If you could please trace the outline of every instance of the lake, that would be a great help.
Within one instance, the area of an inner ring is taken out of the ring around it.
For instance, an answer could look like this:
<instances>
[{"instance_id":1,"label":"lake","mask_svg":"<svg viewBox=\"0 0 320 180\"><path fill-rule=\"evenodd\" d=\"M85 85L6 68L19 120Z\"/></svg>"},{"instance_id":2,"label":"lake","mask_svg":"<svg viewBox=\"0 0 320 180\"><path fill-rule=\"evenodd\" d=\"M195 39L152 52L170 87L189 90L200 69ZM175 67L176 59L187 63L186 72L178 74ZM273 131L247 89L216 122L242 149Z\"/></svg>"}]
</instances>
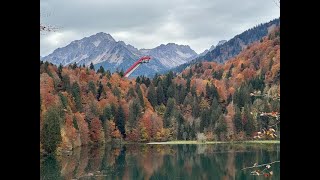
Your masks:
<instances>
[{"instance_id":1,"label":"lake","mask_svg":"<svg viewBox=\"0 0 320 180\"><path fill-rule=\"evenodd\" d=\"M273 170L273 175L269 177L250 175L252 169L240 170L245 167L251 167L255 163L262 164L280 160L280 144L222 144L200 145L189 144L187 145L158 145L136 144L116 145L118 146L105 145L97 147L79 147L69 154L64 154L60 156L49 156L40 158L40 177L47 180L64 179L68 180L75 179L98 179L96 180L108 179L112 180L119 179L132 179L145 180L149 179L156 180L179 179L183 180L190 179L202 180L241 179L280 179L280 163L276 163L272 164L269 170ZM259 169L263 170L264 166Z\"/></svg>"}]
</instances>

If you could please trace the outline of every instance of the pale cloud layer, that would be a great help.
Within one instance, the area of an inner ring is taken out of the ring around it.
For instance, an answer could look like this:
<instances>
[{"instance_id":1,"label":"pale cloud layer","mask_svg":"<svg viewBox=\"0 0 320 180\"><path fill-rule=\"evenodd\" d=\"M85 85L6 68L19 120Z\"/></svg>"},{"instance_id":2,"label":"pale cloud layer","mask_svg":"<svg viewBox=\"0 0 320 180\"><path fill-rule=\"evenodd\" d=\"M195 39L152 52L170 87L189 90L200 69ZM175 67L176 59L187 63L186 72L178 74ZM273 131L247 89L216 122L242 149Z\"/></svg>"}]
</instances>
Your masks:
<instances>
[{"instance_id":1,"label":"pale cloud layer","mask_svg":"<svg viewBox=\"0 0 320 180\"><path fill-rule=\"evenodd\" d=\"M275 18L280 17L280 9L275 5L273 0L165 0L157 1L145 0L41 0L41 9L42 15L41 22L53 25L59 27L59 31L40 35L40 55L43 56L47 55L57 48L67 46L71 41L80 39L101 32L110 33L117 41L121 40L138 48L153 48L161 44L166 44L171 42L188 45L198 53L210 48L211 45L216 45L219 40L228 40L238 34L258 24L267 22Z\"/></svg>"}]
</instances>

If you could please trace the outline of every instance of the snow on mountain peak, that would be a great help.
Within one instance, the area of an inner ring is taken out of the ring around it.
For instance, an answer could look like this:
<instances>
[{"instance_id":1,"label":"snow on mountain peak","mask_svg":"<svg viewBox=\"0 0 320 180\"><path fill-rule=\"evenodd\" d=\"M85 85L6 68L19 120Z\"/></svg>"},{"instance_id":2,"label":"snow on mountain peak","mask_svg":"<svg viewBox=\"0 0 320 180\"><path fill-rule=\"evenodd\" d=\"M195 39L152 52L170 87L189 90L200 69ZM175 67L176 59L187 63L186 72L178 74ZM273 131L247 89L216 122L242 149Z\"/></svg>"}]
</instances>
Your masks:
<instances>
[{"instance_id":1,"label":"snow on mountain peak","mask_svg":"<svg viewBox=\"0 0 320 180\"><path fill-rule=\"evenodd\" d=\"M215 47L213 44L208 51L212 51Z\"/></svg>"},{"instance_id":2,"label":"snow on mountain peak","mask_svg":"<svg viewBox=\"0 0 320 180\"><path fill-rule=\"evenodd\" d=\"M217 45L217 46L222 45L226 42L228 41L225 40L220 40Z\"/></svg>"},{"instance_id":3,"label":"snow on mountain peak","mask_svg":"<svg viewBox=\"0 0 320 180\"><path fill-rule=\"evenodd\" d=\"M100 32L85 38L73 41L68 45L62 48L58 48L52 53L45 57L42 57L43 60L48 61L54 64L61 64L65 66L71 64L76 63L79 65L85 65L87 66L91 63L99 67L100 65L112 71L116 69L126 69L142 56L148 55L155 59L148 64L145 64L141 71L145 73L154 73L160 71L167 70L187 62L197 56L197 53L187 45L180 45L173 43L162 44L152 49L138 49L133 46L122 41L117 41L109 34L102 32Z\"/></svg>"},{"instance_id":4,"label":"snow on mountain peak","mask_svg":"<svg viewBox=\"0 0 320 180\"><path fill-rule=\"evenodd\" d=\"M89 38L93 38L94 37L99 39L104 40L114 41L115 43L115 40L110 34L102 32L100 32L96 34L89 37Z\"/></svg>"}]
</instances>

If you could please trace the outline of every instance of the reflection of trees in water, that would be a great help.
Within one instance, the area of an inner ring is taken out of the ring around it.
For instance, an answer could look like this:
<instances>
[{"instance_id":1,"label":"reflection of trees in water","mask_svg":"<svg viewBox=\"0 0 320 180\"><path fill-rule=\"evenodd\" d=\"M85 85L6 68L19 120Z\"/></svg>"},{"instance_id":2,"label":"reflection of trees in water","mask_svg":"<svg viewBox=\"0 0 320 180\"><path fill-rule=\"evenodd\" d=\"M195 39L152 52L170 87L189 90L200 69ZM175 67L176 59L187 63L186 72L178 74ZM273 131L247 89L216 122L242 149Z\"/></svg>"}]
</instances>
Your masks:
<instances>
[{"instance_id":1,"label":"reflection of trees in water","mask_svg":"<svg viewBox=\"0 0 320 180\"><path fill-rule=\"evenodd\" d=\"M204 154L208 146L203 144L199 144L198 146L197 144L197 154Z\"/></svg>"},{"instance_id":2,"label":"reflection of trees in water","mask_svg":"<svg viewBox=\"0 0 320 180\"><path fill-rule=\"evenodd\" d=\"M57 158L61 159L60 163L61 165L61 171L59 172L64 179L69 179L78 178L86 175L86 170L85 170L88 166L89 159L88 152L89 148L85 146L86 147L77 148L73 150L72 154L64 154Z\"/></svg>"},{"instance_id":3,"label":"reflection of trees in water","mask_svg":"<svg viewBox=\"0 0 320 180\"><path fill-rule=\"evenodd\" d=\"M51 155L49 156L44 158L44 160L42 162L40 169L40 180L50 180L54 179L59 180L63 178L60 175L60 171L61 167L59 163L55 157Z\"/></svg>"},{"instance_id":4,"label":"reflection of trees in water","mask_svg":"<svg viewBox=\"0 0 320 180\"><path fill-rule=\"evenodd\" d=\"M100 171L101 163L102 160L104 155L105 146L95 146L91 148L89 152L89 161L87 166L85 170L87 172L93 172Z\"/></svg>"},{"instance_id":5,"label":"reflection of trees in water","mask_svg":"<svg viewBox=\"0 0 320 180\"><path fill-rule=\"evenodd\" d=\"M127 165L128 171L127 178L130 179L150 179L151 175L155 173L162 165L163 167L163 158L164 154L171 154L170 147L164 148L159 147L161 146L155 145L130 145L127 149Z\"/></svg>"},{"instance_id":6,"label":"reflection of trees in water","mask_svg":"<svg viewBox=\"0 0 320 180\"><path fill-rule=\"evenodd\" d=\"M99 177L102 179L123 179L122 177L124 176L126 161L126 148L118 145L114 146L106 145L105 147L101 149L101 155L103 156L98 156L101 161L99 168L96 168L96 170L91 172L94 176Z\"/></svg>"},{"instance_id":7,"label":"reflection of trees in water","mask_svg":"<svg viewBox=\"0 0 320 180\"><path fill-rule=\"evenodd\" d=\"M115 172L117 173L113 174L112 180L113 179L123 179L122 176L123 178L126 162L126 148L127 147L123 146L118 157L116 158L115 165Z\"/></svg>"},{"instance_id":8,"label":"reflection of trees in water","mask_svg":"<svg viewBox=\"0 0 320 180\"><path fill-rule=\"evenodd\" d=\"M142 145L134 144L136 145L112 146L108 145L97 147L83 147L76 149L70 156L64 155L57 158L53 157L44 159L41 163L41 179L69 179L77 178L83 179L89 178L93 175L95 179L172 179L176 178L185 179L248 179L252 178L249 171L241 171L242 167L252 166L255 162L260 163L278 160L279 156L275 148L269 147L253 146L231 145ZM273 178L279 177L279 173L274 173Z\"/></svg>"},{"instance_id":9,"label":"reflection of trees in water","mask_svg":"<svg viewBox=\"0 0 320 180\"><path fill-rule=\"evenodd\" d=\"M77 165L73 174L75 175L73 176L77 178L82 176L85 175L85 169L87 166L89 159L88 153L89 149L87 146L83 146L85 147L77 148L77 152L79 152L80 157Z\"/></svg>"},{"instance_id":10,"label":"reflection of trees in water","mask_svg":"<svg viewBox=\"0 0 320 180\"><path fill-rule=\"evenodd\" d=\"M73 175L73 172L75 172L78 165L78 164L80 157L80 149L76 148L72 153L73 154L64 154L58 159L61 159L61 176L65 178L66 179L72 179Z\"/></svg>"},{"instance_id":11,"label":"reflection of trees in water","mask_svg":"<svg viewBox=\"0 0 320 180\"><path fill-rule=\"evenodd\" d=\"M230 150L227 155L228 156L226 164L226 173L227 173L224 179L235 179L236 170L235 165L235 154L234 150Z\"/></svg>"}]
</instances>

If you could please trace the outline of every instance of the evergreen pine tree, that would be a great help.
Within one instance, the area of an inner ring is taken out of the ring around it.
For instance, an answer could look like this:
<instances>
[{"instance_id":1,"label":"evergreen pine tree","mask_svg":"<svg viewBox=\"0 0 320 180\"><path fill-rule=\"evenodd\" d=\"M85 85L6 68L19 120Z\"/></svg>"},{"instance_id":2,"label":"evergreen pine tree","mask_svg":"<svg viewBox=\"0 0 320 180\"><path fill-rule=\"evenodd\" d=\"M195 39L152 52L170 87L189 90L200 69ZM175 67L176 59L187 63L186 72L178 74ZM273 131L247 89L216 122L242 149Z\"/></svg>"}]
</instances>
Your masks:
<instances>
[{"instance_id":1,"label":"evergreen pine tree","mask_svg":"<svg viewBox=\"0 0 320 180\"><path fill-rule=\"evenodd\" d=\"M119 73L120 77L123 77L124 76L124 72L122 68L121 71Z\"/></svg>"},{"instance_id":2,"label":"evergreen pine tree","mask_svg":"<svg viewBox=\"0 0 320 180\"><path fill-rule=\"evenodd\" d=\"M253 117L250 112L251 112L251 109L248 104L245 104L244 109L244 118L243 116L244 120L243 121L245 122L243 128L244 126L244 131L246 132L247 136L250 136L250 138L255 130L256 132L256 124L254 119L253 118Z\"/></svg>"},{"instance_id":3,"label":"evergreen pine tree","mask_svg":"<svg viewBox=\"0 0 320 180\"><path fill-rule=\"evenodd\" d=\"M63 89L61 90L66 90L64 91L70 92L71 88L70 87L70 79L68 75L66 74L67 75L63 75L62 78L62 83Z\"/></svg>"},{"instance_id":4,"label":"evergreen pine tree","mask_svg":"<svg viewBox=\"0 0 320 180\"><path fill-rule=\"evenodd\" d=\"M96 86L95 85L93 81L91 81L93 80L89 81L88 86L88 92L92 92L95 97L97 94Z\"/></svg>"},{"instance_id":5,"label":"evergreen pine tree","mask_svg":"<svg viewBox=\"0 0 320 180\"><path fill-rule=\"evenodd\" d=\"M153 79L154 80L152 80L154 85L158 85L159 81L161 81L161 79L159 75L157 74L156 74Z\"/></svg>"},{"instance_id":6,"label":"evergreen pine tree","mask_svg":"<svg viewBox=\"0 0 320 180\"><path fill-rule=\"evenodd\" d=\"M111 75L111 74L110 70L107 70L106 73L105 73L107 78L110 79Z\"/></svg>"},{"instance_id":7,"label":"evergreen pine tree","mask_svg":"<svg viewBox=\"0 0 320 180\"><path fill-rule=\"evenodd\" d=\"M210 116L210 111L207 109L206 109L202 111L200 117L200 121L201 119L200 124L200 132L202 133L204 132L204 128L207 128L209 126Z\"/></svg>"},{"instance_id":8,"label":"evergreen pine tree","mask_svg":"<svg viewBox=\"0 0 320 180\"><path fill-rule=\"evenodd\" d=\"M209 122L211 127L214 127L215 123L218 121L219 117L223 114L221 105L218 102L216 98L214 98L212 102L211 111L211 121Z\"/></svg>"},{"instance_id":9,"label":"evergreen pine tree","mask_svg":"<svg viewBox=\"0 0 320 180\"><path fill-rule=\"evenodd\" d=\"M196 118L199 117L200 111L199 103L198 102L197 97L195 97L193 98L192 109L192 116Z\"/></svg>"},{"instance_id":10,"label":"evergreen pine tree","mask_svg":"<svg viewBox=\"0 0 320 180\"><path fill-rule=\"evenodd\" d=\"M127 94L127 97L136 97L135 92L133 88L134 87L130 87Z\"/></svg>"},{"instance_id":11,"label":"evergreen pine tree","mask_svg":"<svg viewBox=\"0 0 320 180\"><path fill-rule=\"evenodd\" d=\"M102 122L103 124L106 120L110 120L112 118L112 114L111 107L110 105L107 105L104 109L102 114L100 118L100 119Z\"/></svg>"},{"instance_id":12,"label":"evergreen pine tree","mask_svg":"<svg viewBox=\"0 0 320 180\"><path fill-rule=\"evenodd\" d=\"M191 87L191 91L190 91L193 97L197 96L196 92L196 88L197 87L193 86Z\"/></svg>"},{"instance_id":13,"label":"evergreen pine tree","mask_svg":"<svg viewBox=\"0 0 320 180\"><path fill-rule=\"evenodd\" d=\"M185 98L187 94L187 92L184 87L180 84L179 87L180 85L179 90L179 98L177 103L181 104L182 103L183 103Z\"/></svg>"},{"instance_id":14,"label":"evergreen pine tree","mask_svg":"<svg viewBox=\"0 0 320 180\"><path fill-rule=\"evenodd\" d=\"M229 94L227 100L227 104L229 104L232 100L232 96L233 95Z\"/></svg>"},{"instance_id":15,"label":"evergreen pine tree","mask_svg":"<svg viewBox=\"0 0 320 180\"><path fill-rule=\"evenodd\" d=\"M110 108L111 106L111 114L113 118L115 118L117 113L117 109L114 103L111 103Z\"/></svg>"},{"instance_id":16,"label":"evergreen pine tree","mask_svg":"<svg viewBox=\"0 0 320 180\"><path fill-rule=\"evenodd\" d=\"M144 84L147 86L145 87L149 87L151 83L150 79L148 78L146 78L144 82Z\"/></svg>"},{"instance_id":17,"label":"evergreen pine tree","mask_svg":"<svg viewBox=\"0 0 320 180\"><path fill-rule=\"evenodd\" d=\"M77 67L77 65L75 61L73 65L72 64L72 69L76 69Z\"/></svg>"},{"instance_id":18,"label":"evergreen pine tree","mask_svg":"<svg viewBox=\"0 0 320 180\"><path fill-rule=\"evenodd\" d=\"M232 75L232 69L234 68L234 64L232 64L229 69L226 75L226 78L229 79Z\"/></svg>"},{"instance_id":19,"label":"evergreen pine tree","mask_svg":"<svg viewBox=\"0 0 320 180\"><path fill-rule=\"evenodd\" d=\"M196 133L195 122L193 122L190 128L190 130L189 134L190 140L194 140L196 137Z\"/></svg>"},{"instance_id":20,"label":"evergreen pine tree","mask_svg":"<svg viewBox=\"0 0 320 180\"><path fill-rule=\"evenodd\" d=\"M139 99L132 99L134 100L130 103L129 108L129 113L128 122L127 126L128 124L128 129L129 131L136 127L138 123L137 123L141 113L141 108L140 104Z\"/></svg>"},{"instance_id":21,"label":"evergreen pine tree","mask_svg":"<svg viewBox=\"0 0 320 180\"><path fill-rule=\"evenodd\" d=\"M62 78L62 71L63 67L61 63L60 62L58 69L58 75L61 80Z\"/></svg>"},{"instance_id":22,"label":"evergreen pine tree","mask_svg":"<svg viewBox=\"0 0 320 180\"><path fill-rule=\"evenodd\" d=\"M235 105L235 110L234 121L233 119L235 127L237 133L240 133L238 132L243 131L243 126L242 121L241 112L237 105Z\"/></svg>"},{"instance_id":23,"label":"evergreen pine tree","mask_svg":"<svg viewBox=\"0 0 320 180\"><path fill-rule=\"evenodd\" d=\"M90 66L89 68L92 70L95 70L93 63L91 61Z\"/></svg>"},{"instance_id":24,"label":"evergreen pine tree","mask_svg":"<svg viewBox=\"0 0 320 180\"><path fill-rule=\"evenodd\" d=\"M112 86L110 82L107 82L106 86L107 85L108 88L109 86L109 89L112 89Z\"/></svg>"},{"instance_id":25,"label":"evergreen pine tree","mask_svg":"<svg viewBox=\"0 0 320 180\"><path fill-rule=\"evenodd\" d=\"M137 92L140 103L140 104L143 110L145 107L145 105L143 96L142 91L139 84L136 84L136 92Z\"/></svg>"},{"instance_id":26,"label":"evergreen pine tree","mask_svg":"<svg viewBox=\"0 0 320 180\"><path fill-rule=\"evenodd\" d=\"M106 93L100 80L98 87L97 94L96 92L96 97L99 102L101 95L106 94Z\"/></svg>"},{"instance_id":27,"label":"evergreen pine tree","mask_svg":"<svg viewBox=\"0 0 320 180\"><path fill-rule=\"evenodd\" d=\"M186 91L189 92L190 92L190 88L191 80L189 77L187 80L186 87Z\"/></svg>"},{"instance_id":28,"label":"evergreen pine tree","mask_svg":"<svg viewBox=\"0 0 320 180\"><path fill-rule=\"evenodd\" d=\"M101 66L100 66L97 72L98 73L104 74L105 72L104 68Z\"/></svg>"},{"instance_id":29,"label":"evergreen pine tree","mask_svg":"<svg viewBox=\"0 0 320 180\"><path fill-rule=\"evenodd\" d=\"M182 112L178 112L176 116L178 130L177 128L177 138L178 140L182 140L183 138L183 134L185 130L184 123L184 118L182 114L180 113Z\"/></svg>"},{"instance_id":30,"label":"evergreen pine tree","mask_svg":"<svg viewBox=\"0 0 320 180\"><path fill-rule=\"evenodd\" d=\"M121 92L119 88L115 86L112 91L115 97L116 96L119 100L121 97Z\"/></svg>"},{"instance_id":31,"label":"evergreen pine tree","mask_svg":"<svg viewBox=\"0 0 320 180\"><path fill-rule=\"evenodd\" d=\"M172 84L168 87L167 93L167 97L169 98L173 98L174 97L176 92L175 86L176 85Z\"/></svg>"},{"instance_id":32,"label":"evergreen pine tree","mask_svg":"<svg viewBox=\"0 0 320 180\"><path fill-rule=\"evenodd\" d=\"M192 69L190 67L188 76L189 80L192 76L194 74L192 73Z\"/></svg>"},{"instance_id":33,"label":"evergreen pine tree","mask_svg":"<svg viewBox=\"0 0 320 180\"><path fill-rule=\"evenodd\" d=\"M68 101L66 97L60 92L58 94L60 98L61 102L63 108L66 109L68 105Z\"/></svg>"},{"instance_id":34,"label":"evergreen pine tree","mask_svg":"<svg viewBox=\"0 0 320 180\"><path fill-rule=\"evenodd\" d=\"M80 88L78 83L76 82L74 82L72 86L72 94L74 98L75 104L78 111L82 112L83 107L82 106L80 91Z\"/></svg>"},{"instance_id":35,"label":"evergreen pine tree","mask_svg":"<svg viewBox=\"0 0 320 180\"><path fill-rule=\"evenodd\" d=\"M208 83L207 83L205 88L206 90L206 96L205 97L209 99L213 96L212 95L211 88L210 88Z\"/></svg>"},{"instance_id":36,"label":"evergreen pine tree","mask_svg":"<svg viewBox=\"0 0 320 180\"><path fill-rule=\"evenodd\" d=\"M73 118L73 125L76 130L80 130L79 129L76 117L74 115Z\"/></svg>"},{"instance_id":37,"label":"evergreen pine tree","mask_svg":"<svg viewBox=\"0 0 320 180\"><path fill-rule=\"evenodd\" d=\"M219 137L220 135L227 132L227 126L224 116L221 114L217 122L216 132Z\"/></svg>"},{"instance_id":38,"label":"evergreen pine tree","mask_svg":"<svg viewBox=\"0 0 320 180\"><path fill-rule=\"evenodd\" d=\"M116 125L121 133L124 139L126 137L125 126L125 121L126 123L124 111L121 105L119 105L115 121Z\"/></svg>"},{"instance_id":39,"label":"evergreen pine tree","mask_svg":"<svg viewBox=\"0 0 320 180\"><path fill-rule=\"evenodd\" d=\"M62 140L60 132L60 123L61 119L59 114L59 110L55 107L49 107L47 111L44 116L44 121L41 140L45 151L49 153L51 153L55 152L58 145L61 141Z\"/></svg>"},{"instance_id":40,"label":"evergreen pine tree","mask_svg":"<svg viewBox=\"0 0 320 180\"><path fill-rule=\"evenodd\" d=\"M149 89L148 87L148 92L147 97L152 106L155 107L157 104L157 99L156 92L155 88L153 84L150 84Z\"/></svg>"},{"instance_id":41,"label":"evergreen pine tree","mask_svg":"<svg viewBox=\"0 0 320 180\"><path fill-rule=\"evenodd\" d=\"M168 101L165 113L164 114L164 127L167 128L171 125L170 119L173 114L174 110L175 102L173 98L169 98Z\"/></svg>"},{"instance_id":42,"label":"evergreen pine tree","mask_svg":"<svg viewBox=\"0 0 320 180\"><path fill-rule=\"evenodd\" d=\"M141 79L139 75L136 79L136 83L141 83Z\"/></svg>"},{"instance_id":43,"label":"evergreen pine tree","mask_svg":"<svg viewBox=\"0 0 320 180\"><path fill-rule=\"evenodd\" d=\"M158 83L157 90L156 88L157 97L158 105L162 105L160 104L165 103L165 98L162 85L161 83Z\"/></svg>"},{"instance_id":44,"label":"evergreen pine tree","mask_svg":"<svg viewBox=\"0 0 320 180\"><path fill-rule=\"evenodd\" d=\"M233 101L234 99L234 104L237 104L239 108L244 107L244 106L246 103L250 103L251 100L250 95L248 88L249 87L245 84L242 84L238 90L234 93L234 96Z\"/></svg>"}]
</instances>

